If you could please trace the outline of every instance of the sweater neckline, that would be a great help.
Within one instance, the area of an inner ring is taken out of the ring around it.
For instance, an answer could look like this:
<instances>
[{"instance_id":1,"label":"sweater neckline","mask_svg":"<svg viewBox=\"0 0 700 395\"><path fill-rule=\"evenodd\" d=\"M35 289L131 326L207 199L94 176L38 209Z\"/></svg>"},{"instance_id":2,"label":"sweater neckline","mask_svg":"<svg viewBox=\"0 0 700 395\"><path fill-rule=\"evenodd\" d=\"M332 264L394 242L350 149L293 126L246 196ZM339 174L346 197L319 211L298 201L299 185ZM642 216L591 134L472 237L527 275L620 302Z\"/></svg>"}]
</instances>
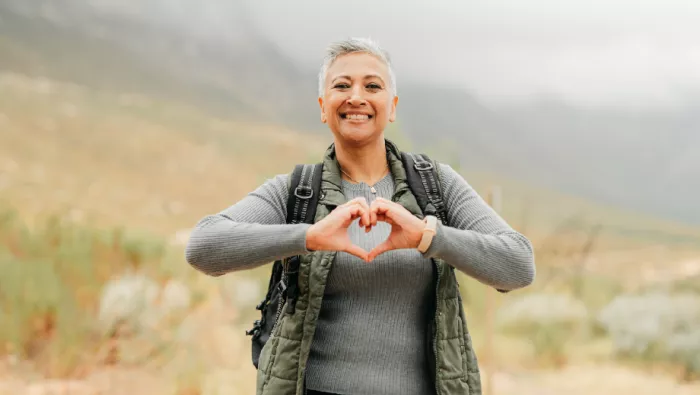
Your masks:
<instances>
[{"instance_id":1,"label":"sweater neckline","mask_svg":"<svg viewBox=\"0 0 700 395\"><path fill-rule=\"evenodd\" d=\"M392 173L390 172L381 179L371 186L364 182L354 183L346 179L342 179L342 186L347 189L354 190L365 190L373 187L376 189L389 184L392 179Z\"/></svg>"}]
</instances>

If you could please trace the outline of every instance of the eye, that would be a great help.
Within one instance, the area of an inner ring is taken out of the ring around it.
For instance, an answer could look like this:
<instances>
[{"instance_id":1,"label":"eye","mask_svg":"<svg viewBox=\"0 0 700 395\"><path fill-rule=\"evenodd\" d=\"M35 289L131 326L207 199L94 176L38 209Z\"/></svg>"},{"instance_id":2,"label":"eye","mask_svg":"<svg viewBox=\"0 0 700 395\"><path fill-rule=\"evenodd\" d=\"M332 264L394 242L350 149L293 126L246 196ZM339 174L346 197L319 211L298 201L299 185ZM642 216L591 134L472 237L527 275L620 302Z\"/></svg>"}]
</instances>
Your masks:
<instances>
[{"instance_id":1,"label":"eye","mask_svg":"<svg viewBox=\"0 0 700 395\"><path fill-rule=\"evenodd\" d=\"M376 83L369 83L366 87L371 90L378 90L383 88L378 84Z\"/></svg>"},{"instance_id":2,"label":"eye","mask_svg":"<svg viewBox=\"0 0 700 395\"><path fill-rule=\"evenodd\" d=\"M347 83L338 83L334 85L334 88L339 89L346 89L350 88L350 85Z\"/></svg>"}]
</instances>

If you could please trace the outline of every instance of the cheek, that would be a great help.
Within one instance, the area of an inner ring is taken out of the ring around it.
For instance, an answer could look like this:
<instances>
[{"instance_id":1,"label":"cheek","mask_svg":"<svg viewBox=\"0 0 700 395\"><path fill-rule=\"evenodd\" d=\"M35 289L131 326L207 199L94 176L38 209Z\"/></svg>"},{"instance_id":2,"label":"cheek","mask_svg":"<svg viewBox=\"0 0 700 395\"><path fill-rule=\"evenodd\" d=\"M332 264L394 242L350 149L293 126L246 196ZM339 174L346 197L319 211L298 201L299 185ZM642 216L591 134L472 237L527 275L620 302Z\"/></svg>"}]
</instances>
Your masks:
<instances>
[{"instance_id":1,"label":"cheek","mask_svg":"<svg viewBox=\"0 0 700 395\"><path fill-rule=\"evenodd\" d=\"M391 104L387 102L381 101L383 102L379 102L374 106L376 114L378 119L384 120L388 118L391 114Z\"/></svg>"},{"instance_id":2,"label":"cheek","mask_svg":"<svg viewBox=\"0 0 700 395\"><path fill-rule=\"evenodd\" d=\"M326 102L326 106L324 108L325 113L329 114L329 115L337 113L337 112L339 108L342 104L342 100L335 99L334 101L334 98L328 98L330 99Z\"/></svg>"}]
</instances>

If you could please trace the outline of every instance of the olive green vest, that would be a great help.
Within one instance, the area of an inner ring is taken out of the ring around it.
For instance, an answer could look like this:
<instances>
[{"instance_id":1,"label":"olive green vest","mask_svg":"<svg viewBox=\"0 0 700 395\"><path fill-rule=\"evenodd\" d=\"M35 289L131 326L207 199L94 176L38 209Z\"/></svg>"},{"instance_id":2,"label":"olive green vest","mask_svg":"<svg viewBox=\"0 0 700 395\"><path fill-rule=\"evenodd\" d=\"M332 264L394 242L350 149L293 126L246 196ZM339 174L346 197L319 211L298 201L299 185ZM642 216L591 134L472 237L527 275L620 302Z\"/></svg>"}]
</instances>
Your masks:
<instances>
[{"instance_id":1,"label":"olive green vest","mask_svg":"<svg viewBox=\"0 0 700 395\"><path fill-rule=\"evenodd\" d=\"M293 314L282 313L269 339L261 351L257 376L257 395L302 395L304 390L305 370L324 294L327 278L337 252L316 251L301 257L298 281L299 297ZM430 348L427 353L437 395L481 395L481 388L479 370L466 324L459 288L453 267L438 259L433 259L436 287L433 318L428 326L431 332L425 335L431 337ZM341 174L335 155L334 146L330 146L324 158L320 199L314 221L319 222L336 207L346 202L341 185ZM423 218L420 208L410 189L400 157L401 153L395 145L387 140L387 156L395 185L393 199L419 218Z\"/></svg>"}]
</instances>

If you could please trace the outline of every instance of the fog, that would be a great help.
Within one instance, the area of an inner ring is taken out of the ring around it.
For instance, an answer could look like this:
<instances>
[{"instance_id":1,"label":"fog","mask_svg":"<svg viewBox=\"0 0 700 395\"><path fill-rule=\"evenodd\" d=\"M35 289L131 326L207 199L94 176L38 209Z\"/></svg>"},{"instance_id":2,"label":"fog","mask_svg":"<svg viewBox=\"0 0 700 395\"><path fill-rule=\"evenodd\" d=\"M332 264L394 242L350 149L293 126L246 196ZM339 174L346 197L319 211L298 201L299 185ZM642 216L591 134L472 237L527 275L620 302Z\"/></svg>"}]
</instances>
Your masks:
<instances>
[{"instance_id":1,"label":"fog","mask_svg":"<svg viewBox=\"0 0 700 395\"><path fill-rule=\"evenodd\" d=\"M508 102L550 97L585 106L656 107L672 108L682 106L700 92L700 3L687 0L614 0L570 1L536 0L531 1L477 0L470 1L440 0L422 3L393 0L341 2L310 0L294 1L246 2L247 12L256 25L288 54L302 63L315 67L327 42L350 36L372 36L392 53L400 84L401 79L428 80L464 87L485 101Z\"/></svg>"},{"instance_id":2,"label":"fog","mask_svg":"<svg viewBox=\"0 0 700 395\"><path fill-rule=\"evenodd\" d=\"M485 170L524 181L539 183L616 205L700 224L695 196L700 192L700 160L697 156L700 95L700 3L680 0L504 1L462 1L402 2L394 0L342 2L311 0L286 1L174 0L0 0L0 22L0 32L10 50L0 53L0 68L124 92L136 92L183 101L231 117L278 122L296 130L327 132L318 119L314 73L318 70L325 47L331 42L351 36L373 37L390 52L396 70L400 100L398 124L401 132L421 147L444 139L465 168ZM669 205L668 193L675 197Z\"/></svg>"}]
</instances>

